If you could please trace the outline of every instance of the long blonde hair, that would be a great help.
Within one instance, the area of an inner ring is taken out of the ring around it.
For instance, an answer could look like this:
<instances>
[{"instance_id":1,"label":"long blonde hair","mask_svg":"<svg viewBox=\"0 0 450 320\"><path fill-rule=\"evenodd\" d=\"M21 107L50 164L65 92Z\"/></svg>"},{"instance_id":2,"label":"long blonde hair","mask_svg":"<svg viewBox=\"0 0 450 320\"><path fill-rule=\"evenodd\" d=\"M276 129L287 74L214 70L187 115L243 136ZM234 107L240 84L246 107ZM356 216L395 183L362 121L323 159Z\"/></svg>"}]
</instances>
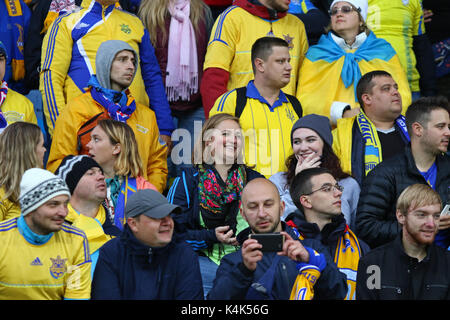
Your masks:
<instances>
[{"instance_id":1,"label":"long blonde hair","mask_svg":"<svg viewBox=\"0 0 450 320\"><path fill-rule=\"evenodd\" d=\"M120 144L120 151L114 163L114 171L116 175L122 176L126 176L130 175L135 178L143 174L143 166L141 158L138 151L138 147L134 132L133 131L130 126L125 123L109 119L99 120L97 125L103 130L108 137L112 145Z\"/></svg>"},{"instance_id":2,"label":"long blonde hair","mask_svg":"<svg viewBox=\"0 0 450 320\"><path fill-rule=\"evenodd\" d=\"M0 185L4 191L4 196L1 200L7 199L12 202L18 203L20 192L20 183L23 173L28 169L42 166L36 152L37 145L40 141L41 133L40 127L32 123L22 122L15 122L7 127L0 135Z\"/></svg>"},{"instance_id":3,"label":"long blonde hair","mask_svg":"<svg viewBox=\"0 0 450 320\"><path fill-rule=\"evenodd\" d=\"M155 47L157 40L157 33L158 29L162 31L164 44L168 39L168 35L165 26L166 20L171 18L168 7L170 0L142 0L138 11L138 15L149 32L151 41L154 47ZM201 0L190 0L190 19L196 34L198 34L199 30L198 25L200 21L205 19L205 9L207 9L207 5Z\"/></svg>"}]
</instances>

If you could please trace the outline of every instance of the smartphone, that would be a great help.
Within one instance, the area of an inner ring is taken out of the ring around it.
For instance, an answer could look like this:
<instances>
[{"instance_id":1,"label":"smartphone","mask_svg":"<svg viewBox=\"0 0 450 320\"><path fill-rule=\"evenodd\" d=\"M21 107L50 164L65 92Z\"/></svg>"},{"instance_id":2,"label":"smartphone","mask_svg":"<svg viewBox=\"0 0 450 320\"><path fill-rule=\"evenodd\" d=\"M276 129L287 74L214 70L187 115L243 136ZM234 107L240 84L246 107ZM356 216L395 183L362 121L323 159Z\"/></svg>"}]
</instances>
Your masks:
<instances>
[{"instance_id":1,"label":"smartphone","mask_svg":"<svg viewBox=\"0 0 450 320\"><path fill-rule=\"evenodd\" d=\"M254 239L258 241L262 246L261 251L266 252L274 252L283 251L284 237L282 234L278 233L267 233L265 234L250 234L249 237L250 239Z\"/></svg>"},{"instance_id":2,"label":"smartphone","mask_svg":"<svg viewBox=\"0 0 450 320\"><path fill-rule=\"evenodd\" d=\"M440 215L441 216L449 215L450 213L450 204L447 204L443 209Z\"/></svg>"}]
</instances>

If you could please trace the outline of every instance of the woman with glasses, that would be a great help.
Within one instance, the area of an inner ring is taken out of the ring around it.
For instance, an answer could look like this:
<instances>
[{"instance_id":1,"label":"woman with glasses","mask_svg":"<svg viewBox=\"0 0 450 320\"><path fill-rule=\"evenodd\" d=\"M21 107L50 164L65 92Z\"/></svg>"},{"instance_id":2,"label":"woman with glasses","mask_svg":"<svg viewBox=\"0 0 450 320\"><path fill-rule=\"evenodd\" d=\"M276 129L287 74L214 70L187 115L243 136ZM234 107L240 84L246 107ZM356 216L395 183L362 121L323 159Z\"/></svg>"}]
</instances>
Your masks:
<instances>
[{"instance_id":1,"label":"woman with glasses","mask_svg":"<svg viewBox=\"0 0 450 320\"><path fill-rule=\"evenodd\" d=\"M285 203L284 220L290 214L298 209L293 202L289 190L292 183L296 175L303 170L310 168L322 167L328 169L332 174L339 184L338 186L329 186L324 191L333 191L336 189L342 191L341 202L341 209L347 223L352 228L354 224L356 211L360 192L359 184L350 176L346 173L342 171L339 160L331 148L333 139L328 118L324 116L314 114L310 114L299 119L293 126L291 133L291 138L293 153L286 161L286 166L289 171L277 173L269 178L277 187L280 193L281 198Z\"/></svg>"},{"instance_id":2,"label":"woman with glasses","mask_svg":"<svg viewBox=\"0 0 450 320\"><path fill-rule=\"evenodd\" d=\"M356 89L357 84L362 75L368 72L376 70L385 70L391 74L398 85L403 104L404 112L411 101L411 93L406 75L395 51L388 42L375 36L367 27L366 22L368 4L366 0L354 0L344 1L334 0L330 7L331 22L326 34L322 35L317 45L312 46L308 51L300 72L297 91L297 97L301 102L305 115L314 113L329 117L333 127L339 118L356 116L359 112L359 105L357 100Z\"/></svg>"}]
</instances>

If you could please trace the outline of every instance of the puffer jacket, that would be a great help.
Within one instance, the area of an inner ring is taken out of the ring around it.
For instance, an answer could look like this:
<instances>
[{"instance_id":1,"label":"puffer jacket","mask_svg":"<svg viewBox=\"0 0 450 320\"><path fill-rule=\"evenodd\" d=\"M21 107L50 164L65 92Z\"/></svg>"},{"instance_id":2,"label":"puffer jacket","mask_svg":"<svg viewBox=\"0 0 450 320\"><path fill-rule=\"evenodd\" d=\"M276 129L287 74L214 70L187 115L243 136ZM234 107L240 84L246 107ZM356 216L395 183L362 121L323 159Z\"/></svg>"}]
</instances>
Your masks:
<instances>
[{"instance_id":1,"label":"puffer jacket","mask_svg":"<svg viewBox=\"0 0 450 320\"><path fill-rule=\"evenodd\" d=\"M418 170L415 164L410 145L405 148L405 152L384 161L375 167L368 175L363 183L356 216L356 234L373 248L374 248L392 241L401 230L396 218L396 202L401 192L409 186L416 183L427 184L425 179ZM447 190L450 184L450 156L442 154L436 157L437 173L435 189L439 194L443 202L447 201ZM441 238L445 237L446 244L441 245L448 247L450 238L447 235L448 229L438 233L437 237Z\"/></svg>"},{"instance_id":2,"label":"puffer jacket","mask_svg":"<svg viewBox=\"0 0 450 320\"><path fill-rule=\"evenodd\" d=\"M94 274L92 288L92 300L124 300L128 299L135 300L203 300L203 292L201 276L197 256L189 246L174 239L167 246L160 248L153 248L145 245L136 239L127 224L120 238L115 238L106 243L100 250L99 258Z\"/></svg>"}]
</instances>

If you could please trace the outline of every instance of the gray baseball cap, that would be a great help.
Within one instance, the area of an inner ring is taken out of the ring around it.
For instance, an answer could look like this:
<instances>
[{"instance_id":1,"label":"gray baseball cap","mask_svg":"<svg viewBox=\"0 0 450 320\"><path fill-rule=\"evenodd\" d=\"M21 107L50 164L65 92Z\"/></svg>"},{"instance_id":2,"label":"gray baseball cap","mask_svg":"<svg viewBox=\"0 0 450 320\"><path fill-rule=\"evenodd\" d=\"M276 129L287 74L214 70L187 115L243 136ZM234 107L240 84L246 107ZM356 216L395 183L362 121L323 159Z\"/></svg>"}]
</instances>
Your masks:
<instances>
[{"instance_id":1,"label":"gray baseball cap","mask_svg":"<svg viewBox=\"0 0 450 320\"><path fill-rule=\"evenodd\" d=\"M154 190L148 189L144 189L138 191L130 196L125 207L125 212L126 218L135 217L143 214L151 218L160 219L165 217L174 212L179 213L181 212L181 207L169 203L167 199L160 193Z\"/></svg>"}]
</instances>

